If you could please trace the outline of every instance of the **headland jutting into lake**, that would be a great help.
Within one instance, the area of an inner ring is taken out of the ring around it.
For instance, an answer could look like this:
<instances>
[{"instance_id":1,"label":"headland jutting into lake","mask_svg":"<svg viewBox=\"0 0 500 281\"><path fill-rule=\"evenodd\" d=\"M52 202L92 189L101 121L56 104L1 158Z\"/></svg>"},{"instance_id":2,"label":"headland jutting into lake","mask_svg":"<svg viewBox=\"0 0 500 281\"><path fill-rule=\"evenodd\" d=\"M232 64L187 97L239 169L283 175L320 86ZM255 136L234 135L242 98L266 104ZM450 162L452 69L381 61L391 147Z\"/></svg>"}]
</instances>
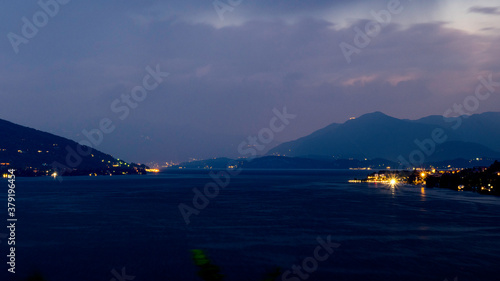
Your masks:
<instances>
[{"instance_id":1,"label":"headland jutting into lake","mask_svg":"<svg viewBox=\"0 0 500 281\"><path fill-rule=\"evenodd\" d=\"M412 171L406 170L383 170L370 174L366 179L355 179L348 181L351 183L358 183L363 182L388 184L392 186L399 184L420 185L424 185L429 188L437 187L450 189L460 191L471 191L483 194L500 195L500 162L496 161L489 167L477 167L465 169L435 170L422 169L416 168Z\"/></svg>"}]
</instances>

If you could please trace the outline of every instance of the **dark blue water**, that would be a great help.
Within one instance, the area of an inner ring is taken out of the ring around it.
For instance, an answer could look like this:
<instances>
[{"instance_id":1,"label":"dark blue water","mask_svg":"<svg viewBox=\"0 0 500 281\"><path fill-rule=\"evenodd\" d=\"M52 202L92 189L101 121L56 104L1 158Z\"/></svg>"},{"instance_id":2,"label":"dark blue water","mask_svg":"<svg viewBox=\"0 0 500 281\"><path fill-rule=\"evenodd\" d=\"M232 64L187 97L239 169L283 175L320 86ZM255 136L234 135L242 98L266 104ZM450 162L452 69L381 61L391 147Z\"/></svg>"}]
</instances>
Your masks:
<instances>
[{"instance_id":1,"label":"dark blue water","mask_svg":"<svg viewBox=\"0 0 500 281\"><path fill-rule=\"evenodd\" d=\"M144 176L65 178L62 183L49 179L17 179L17 251L16 278L38 270L50 281L113 280L112 270L120 271L124 268L127 275L135 276L134 281L175 280L198 280L189 249L204 249L229 280L261 280L263 275L276 265L286 270L312 256L318 244L317 238L331 236L331 241L341 244L326 260L318 263L317 270L311 272L306 280L454 280L500 280L500 198L450 190L400 186L393 189L383 185L346 183L348 179L360 175L348 170L317 174L295 173L241 175L231 178L230 184L220 192L200 214L191 216L191 223L187 227L178 209L179 203L191 203L194 188L201 188L212 179L205 175L158 175ZM2 266L1 280L8 280L6 261L7 246L3 238L0 245ZM289 280L304 280L291 274ZM5 203L5 194L1 194L0 200ZM2 226L0 233L7 233Z\"/></svg>"}]
</instances>

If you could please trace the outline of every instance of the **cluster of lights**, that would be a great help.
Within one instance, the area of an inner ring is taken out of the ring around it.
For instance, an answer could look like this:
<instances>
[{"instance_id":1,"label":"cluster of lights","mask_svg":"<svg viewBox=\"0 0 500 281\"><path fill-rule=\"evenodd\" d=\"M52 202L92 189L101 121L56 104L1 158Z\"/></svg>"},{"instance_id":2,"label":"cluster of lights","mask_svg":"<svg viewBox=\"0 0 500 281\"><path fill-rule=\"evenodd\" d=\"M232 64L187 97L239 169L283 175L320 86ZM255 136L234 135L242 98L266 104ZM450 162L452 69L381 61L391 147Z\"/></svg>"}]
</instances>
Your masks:
<instances>
[{"instance_id":1,"label":"cluster of lights","mask_svg":"<svg viewBox=\"0 0 500 281\"><path fill-rule=\"evenodd\" d=\"M399 181L395 178L390 178L388 182L388 183L391 188L395 188L399 183Z\"/></svg>"}]
</instances>

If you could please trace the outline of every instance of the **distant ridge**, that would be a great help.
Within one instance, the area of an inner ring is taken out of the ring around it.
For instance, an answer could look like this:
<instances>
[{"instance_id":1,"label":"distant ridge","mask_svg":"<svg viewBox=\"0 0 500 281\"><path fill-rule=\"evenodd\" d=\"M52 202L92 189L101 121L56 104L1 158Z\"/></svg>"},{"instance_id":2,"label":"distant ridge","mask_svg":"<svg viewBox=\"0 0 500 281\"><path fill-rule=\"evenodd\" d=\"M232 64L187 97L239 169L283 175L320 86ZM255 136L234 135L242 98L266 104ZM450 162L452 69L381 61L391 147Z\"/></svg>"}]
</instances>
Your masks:
<instances>
[{"instance_id":1,"label":"distant ridge","mask_svg":"<svg viewBox=\"0 0 500 281\"><path fill-rule=\"evenodd\" d=\"M415 120L404 120L391 117L381 112L373 112L348 121L342 124L332 124L309 135L296 140L284 143L270 150L267 155L278 155L294 157L301 157L312 155L340 158L369 159L382 158L391 161L398 161L398 156L408 157L411 153L420 148L415 144L415 140L423 141L432 137L432 132L437 128L442 129L447 139L445 143L437 145L435 151L425 157L425 162L431 162L451 160L460 158L467 159L487 157L494 158L500 158L500 112L489 112L460 118L461 122L460 127L450 119L445 119L441 116L431 116Z\"/></svg>"},{"instance_id":2,"label":"distant ridge","mask_svg":"<svg viewBox=\"0 0 500 281\"><path fill-rule=\"evenodd\" d=\"M12 123L8 121L0 119L0 171L8 169L17 169L19 174L30 176L38 176L51 174L56 170L51 166L55 161L70 168L64 172L67 175L110 174L136 174L145 173L145 166L142 166L116 159L110 155L106 154L94 149L88 156L84 156L78 155L81 159L80 163L74 167L68 164L68 148L76 150L78 144L71 140L45 132Z\"/></svg>"}]
</instances>

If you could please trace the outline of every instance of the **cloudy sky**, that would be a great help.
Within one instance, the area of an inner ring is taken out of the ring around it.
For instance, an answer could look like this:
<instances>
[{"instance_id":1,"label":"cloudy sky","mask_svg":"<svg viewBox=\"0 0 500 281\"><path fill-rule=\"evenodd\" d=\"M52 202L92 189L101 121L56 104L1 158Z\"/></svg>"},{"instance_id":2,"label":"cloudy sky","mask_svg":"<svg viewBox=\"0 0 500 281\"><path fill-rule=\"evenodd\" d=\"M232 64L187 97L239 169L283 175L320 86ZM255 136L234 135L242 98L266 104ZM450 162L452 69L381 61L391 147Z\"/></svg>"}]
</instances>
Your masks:
<instances>
[{"instance_id":1,"label":"cloudy sky","mask_svg":"<svg viewBox=\"0 0 500 281\"><path fill-rule=\"evenodd\" d=\"M0 118L79 141L86 139L82 131L96 129L103 118L109 118L116 128L111 134L103 133L103 141L96 148L128 161L140 162L182 160L220 156L238 156L237 145L268 126L275 108L287 107L288 112L297 115L283 131L276 134L273 143L267 145L266 150L276 143L298 138L334 122L343 122L351 117L375 111L381 111L394 117L415 119L429 115L439 115L474 93L480 75L500 82L500 1L432 0L422 1L412 0L353 0L345 1L251 0L116 1L42 0L38 1L3 1L1 10L0 71ZM129 115L112 109L112 104L123 106L122 96L142 85L148 67L170 73L155 89L148 91L146 97L129 108ZM500 111L500 89L473 112ZM376 13L382 23L375 25ZM348 53L340 47L350 46Z\"/></svg>"}]
</instances>

